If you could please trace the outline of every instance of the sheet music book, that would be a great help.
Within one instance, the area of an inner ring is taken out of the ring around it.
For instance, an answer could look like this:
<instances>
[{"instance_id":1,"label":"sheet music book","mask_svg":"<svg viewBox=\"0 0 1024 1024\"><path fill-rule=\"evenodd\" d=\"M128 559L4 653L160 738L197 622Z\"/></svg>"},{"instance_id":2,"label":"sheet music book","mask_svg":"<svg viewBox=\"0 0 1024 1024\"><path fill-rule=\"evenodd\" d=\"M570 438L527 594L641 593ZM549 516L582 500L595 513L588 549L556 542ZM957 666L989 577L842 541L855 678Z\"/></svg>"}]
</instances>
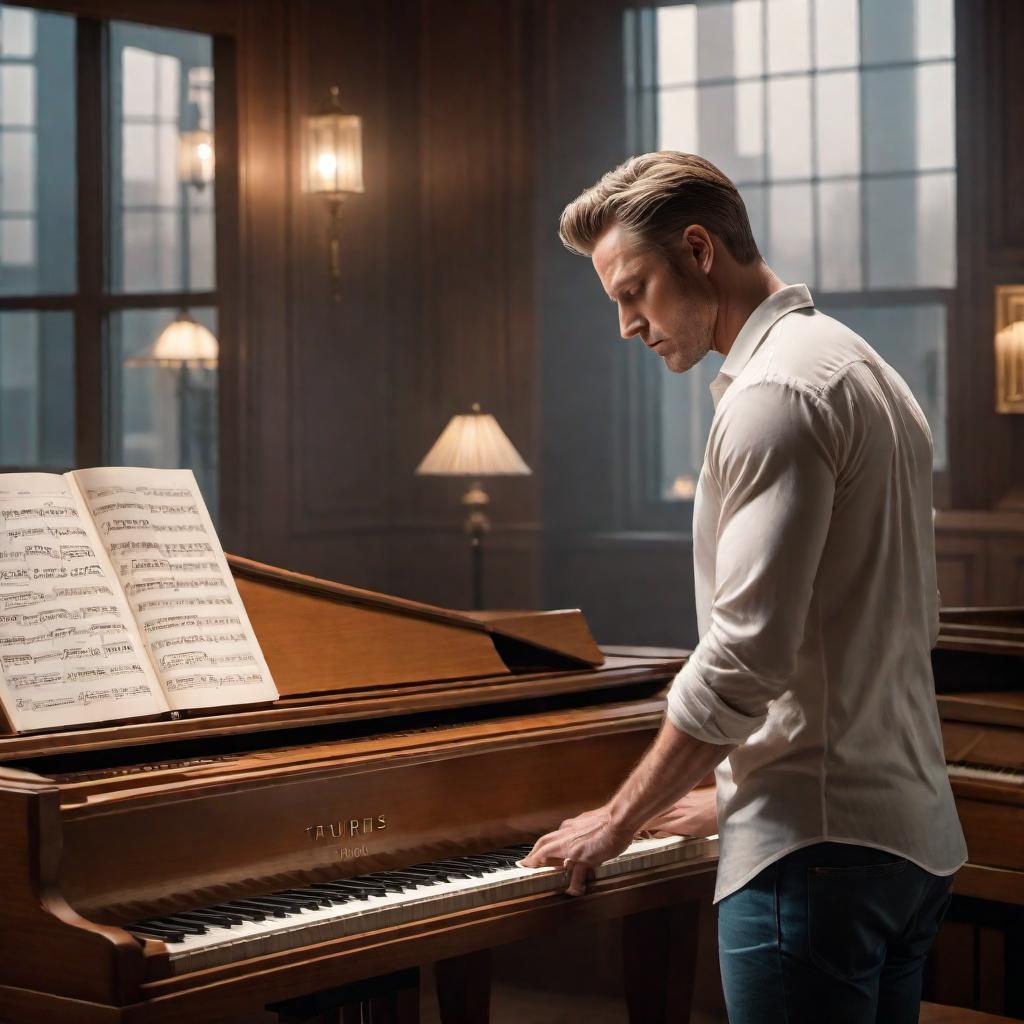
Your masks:
<instances>
[{"instance_id":1,"label":"sheet music book","mask_svg":"<svg viewBox=\"0 0 1024 1024\"><path fill-rule=\"evenodd\" d=\"M63 474L0 473L0 702L14 731L25 732L159 715L163 713L271 702L279 697L191 470L96 468Z\"/></svg>"}]
</instances>

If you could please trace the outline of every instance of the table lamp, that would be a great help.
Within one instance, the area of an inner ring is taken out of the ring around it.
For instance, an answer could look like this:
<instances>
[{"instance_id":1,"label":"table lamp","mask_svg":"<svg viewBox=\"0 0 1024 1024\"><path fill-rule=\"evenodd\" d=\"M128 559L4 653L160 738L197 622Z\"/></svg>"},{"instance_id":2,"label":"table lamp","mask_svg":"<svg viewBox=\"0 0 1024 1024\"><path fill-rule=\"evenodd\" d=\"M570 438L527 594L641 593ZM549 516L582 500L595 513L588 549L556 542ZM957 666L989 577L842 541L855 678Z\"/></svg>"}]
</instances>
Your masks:
<instances>
[{"instance_id":1,"label":"table lamp","mask_svg":"<svg viewBox=\"0 0 1024 1024\"><path fill-rule=\"evenodd\" d=\"M471 481L461 500L467 511L464 529L470 543L472 580L472 606L475 611L482 609L482 543L490 524L484 510L490 499L483 487L484 477L515 475L530 475L531 471L493 416L482 412L479 403L474 403L470 414L454 415L416 470L417 475L464 477Z\"/></svg>"}]
</instances>

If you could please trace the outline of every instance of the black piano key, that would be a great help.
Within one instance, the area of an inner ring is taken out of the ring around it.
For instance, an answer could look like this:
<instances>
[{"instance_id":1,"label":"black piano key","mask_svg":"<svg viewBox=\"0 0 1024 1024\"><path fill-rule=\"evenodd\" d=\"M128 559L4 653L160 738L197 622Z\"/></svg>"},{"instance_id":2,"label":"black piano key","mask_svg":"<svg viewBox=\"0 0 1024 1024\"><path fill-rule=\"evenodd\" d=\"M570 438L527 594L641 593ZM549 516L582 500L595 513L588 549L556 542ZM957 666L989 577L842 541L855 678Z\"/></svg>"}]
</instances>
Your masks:
<instances>
[{"instance_id":1,"label":"black piano key","mask_svg":"<svg viewBox=\"0 0 1024 1024\"><path fill-rule=\"evenodd\" d=\"M340 905L349 902L354 896L354 894L328 888L326 883L310 886L302 892L308 891L326 897L329 903L335 905Z\"/></svg>"},{"instance_id":2,"label":"black piano key","mask_svg":"<svg viewBox=\"0 0 1024 1024\"><path fill-rule=\"evenodd\" d=\"M398 893L403 893L410 886L388 873L380 873L357 876L355 881L367 880L372 882L376 881L388 891Z\"/></svg>"},{"instance_id":3,"label":"black piano key","mask_svg":"<svg viewBox=\"0 0 1024 1024\"><path fill-rule=\"evenodd\" d=\"M405 869L387 872L388 877L393 877L396 881L408 883L408 886L415 888L415 887L423 884L423 879L421 875L415 872L411 872Z\"/></svg>"},{"instance_id":4,"label":"black piano key","mask_svg":"<svg viewBox=\"0 0 1024 1024\"><path fill-rule=\"evenodd\" d=\"M470 863L478 866L487 872L499 870L504 866L499 862L485 856L474 855L463 858Z\"/></svg>"},{"instance_id":5,"label":"black piano key","mask_svg":"<svg viewBox=\"0 0 1024 1024\"><path fill-rule=\"evenodd\" d=\"M151 925L134 924L126 927L130 933L139 937L154 938L169 943L184 942L185 933L177 930Z\"/></svg>"},{"instance_id":6,"label":"black piano key","mask_svg":"<svg viewBox=\"0 0 1024 1024\"><path fill-rule=\"evenodd\" d=\"M233 914L240 917L244 920L255 922L261 922L265 920L268 915L268 911L256 909L253 907L244 906L237 901L229 901L211 909L216 911L222 909Z\"/></svg>"},{"instance_id":7,"label":"black piano key","mask_svg":"<svg viewBox=\"0 0 1024 1024\"><path fill-rule=\"evenodd\" d=\"M431 869L427 867L416 866L418 867L405 869L405 873L422 878L427 885L431 882L448 882L452 876L452 872L447 872L442 869Z\"/></svg>"},{"instance_id":8,"label":"black piano key","mask_svg":"<svg viewBox=\"0 0 1024 1024\"><path fill-rule=\"evenodd\" d=\"M371 891L370 887L354 885L345 881L335 881L331 882L319 883L321 887L325 888L331 891L336 891L341 895L345 895L351 899L362 900L368 899L370 895L375 895L379 892L376 890ZM379 893L383 895L384 891L381 887Z\"/></svg>"},{"instance_id":9,"label":"black piano key","mask_svg":"<svg viewBox=\"0 0 1024 1024\"><path fill-rule=\"evenodd\" d=\"M170 916L152 919L151 923L157 925L162 925L175 930L183 932L187 934L198 935L206 934L208 929L205 925L182 919L176 915L168 915Z\"/></svg>"},{"instance_id":10,"label":"black piano key","mask_svg":"<svg viewBox=\"0 0 1024 1024\"><path fill-rule=\"evenodd\" d=\"M414 865L414 869L428 872L433 874L441 880L447 881L453 878L467 878L472 877L471 872L463 866L447 865L432 862Z\"/></svg>"},{"instance_id":11,"label":"black piano key","mask_svg":"<svg viewBox=\"0 0 1024 1024\"><path fill-rule=\"evenodd\" d=\"M229 901L229 906L236 906L242 909L251 909L265 912L276 917L284 917L293 912L291 907L275 901L270 901L265 898L248 898L243 900Z\"/></svg>"},{"instance_id":12,"label":"black piano key","mask_svg":"<svg viewBox=\"0 0 1024 1024\"><path fill-rule=\"evenodd\" d=\"M295 912L300 912L304 910L315 910L319 909L320 905L318 901L312 899L286 895L282 892L276 892L261 898L270 902L278 902L283 906L293 908Z\"/></svg>"},{"instance_id":13,"label":"black piano key","mask_svg":"<svg viewBox=\"0 0 1024 1024\"><path fill-rule=\"evenodd\" d=\"M276 894L280 896L295 897L313 903L315 909L331 905L331 899L325 894L307 889L291 889L289 890L284 890Z\"/></svg>"},{"instance_id":14,"label":"black piano key","mask_svg":"<svg viewBox=\"0 0 1024 1024\"><path fill-rule=\"evenodd\" d=\"M383 886L368 883L361 884L352 880L337 880L330 883L324 883L338 888L343 891L351 893L357 899L365 900L372 896L381 896L386 895L386 891Z\"/></svg>"},{"instance_id":15,"label":"black piano key","mask_svg":"<svg viewBox=\"0 0 1024 1024\"><path fill-rule=\"evenodd\" d=\"M440 867L447 868L460 872L469 877L482 877L485 872L481 867L466 862L460 859L455 859L451 860L434 862Z\"/></svg>"},{"instance_id":16,"label":"black piano key","mask_svg":"<svg viewBox=\"0 0 1024 1024\"><path fill-rule=\"evenodd\" d=\"M229 928L243 923L243 919L228 913L218 913L209 908L184 912L179 912L178 917L197 923Z\"/></svg>"}]
</instances>

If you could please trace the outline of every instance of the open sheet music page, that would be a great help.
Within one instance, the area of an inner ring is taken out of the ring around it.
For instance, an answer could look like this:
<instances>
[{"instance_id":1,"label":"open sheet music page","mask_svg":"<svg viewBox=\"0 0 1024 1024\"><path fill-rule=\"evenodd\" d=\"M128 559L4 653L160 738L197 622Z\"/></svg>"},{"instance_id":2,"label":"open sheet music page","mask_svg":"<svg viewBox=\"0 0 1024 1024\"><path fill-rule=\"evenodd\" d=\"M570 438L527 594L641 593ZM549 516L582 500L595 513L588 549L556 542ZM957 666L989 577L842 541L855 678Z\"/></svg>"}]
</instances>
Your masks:
<instances>
[{"instance_id":1,"label":"open sheet music page","mask_svg":"<svg viewBox=\"0 0 1024 1024\"><path fill-rule=\"evenodd\" d=\"M69 473L83 498L131 608L171 710L195 709L274 701L278 695L192 471L131 468L97 468Z\"/></svg>"},{"instance_id":2,"label":"open sheet music page","mask_svg":"<svg viewBox=\"0 0 1024 1024\"><path fill-rule=\"evenodd\" d=\"M155 715L169 710L121 588L113 578L96 531L66 477L39 473L0 474L0 696L13 728L20 732Z\"/></svg>"}]
</instances>

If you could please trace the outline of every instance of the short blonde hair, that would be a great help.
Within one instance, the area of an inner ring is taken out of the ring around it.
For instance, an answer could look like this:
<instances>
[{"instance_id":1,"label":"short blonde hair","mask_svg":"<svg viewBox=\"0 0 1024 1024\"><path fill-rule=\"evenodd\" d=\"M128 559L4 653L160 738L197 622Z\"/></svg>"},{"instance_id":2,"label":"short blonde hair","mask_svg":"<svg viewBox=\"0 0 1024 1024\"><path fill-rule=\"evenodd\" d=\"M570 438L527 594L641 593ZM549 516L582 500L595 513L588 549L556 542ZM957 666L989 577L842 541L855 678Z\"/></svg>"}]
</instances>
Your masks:
<instances>
[{"instance_id":1,"label":"short blonde hair","mask_svg":"<svg viewBox=\"0 0 1024 1024\"><path fill-rule=\"evenodd\" d=\"M743 201L732 181L710 162L698 156L674 151L661 151L634 157L608 173L566 206L560 218L559 235L565 246L578 254L590 256L601 234L613 221L622 224L644 242L670 255L678 244L679 236L689 224L699 224L719 237L739 264L748 264L760 257Z\"/></svg>"}]
</instances>

